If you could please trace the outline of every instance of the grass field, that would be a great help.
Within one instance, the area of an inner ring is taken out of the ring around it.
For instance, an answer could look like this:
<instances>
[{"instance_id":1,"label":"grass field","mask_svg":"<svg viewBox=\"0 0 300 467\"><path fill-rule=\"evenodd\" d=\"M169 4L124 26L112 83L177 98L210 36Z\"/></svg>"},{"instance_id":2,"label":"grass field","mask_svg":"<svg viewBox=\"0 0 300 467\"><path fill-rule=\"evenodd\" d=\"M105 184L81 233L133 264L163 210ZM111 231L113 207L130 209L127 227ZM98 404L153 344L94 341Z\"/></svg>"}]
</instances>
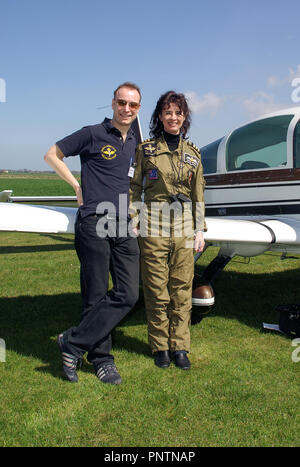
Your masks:
<instances>
[{"instance_id":1,"label":"grass field","mask_svg":"<svg viewBox=\"0 0 300 467\"><path fill-rule=\"evenodd\" d=\"M70 196L74 195L73 189L67 184L58 178L56 174L49 172L43 173L18 173L14 175L8 174L0 174L0 191L5 190L13 190L13 196Z\"/></svg>"},{"instance_id":2,"label":"grass field","mask_svg":"<svg viewBox=\"0 0 300 467\"><path fill-rule=\"evenodd\" d=\"M1 267L0 272L0 337L6 342L6 362L0 362L0 446L86 446L127 447L276 446L299 446L300 421L299 398L299 379L300 363L293 362L291 340L277 333L262 331L262 322L278 323L278 315L274 307L280 302L299 302L300 258L280 260L278 255L268 254L253 258L248 265L239 259L230 262L215 284L216 305L210 314L200 323L192 327L191 371L183 372L172 365L167 371L155 368L147 343L146 323L142 293L136 306L113 333L113 352L124 383L118 387L101 384L93 374L91 365L86 361L79 375L79 384L72 384L63 379L60 357L56 343L57 334L68 327L77 323L80 315L79 266L73 246L73 237L64 235L28 234L0 232ZM208 249L197 265L198 273L214 257L217 249ZM29 194L27 186L13 193L20 196L25 194L38 195L42 194L37 186ZM13 188L9 180L0 179L0 190Z\"/></svg>"}]
</instances>

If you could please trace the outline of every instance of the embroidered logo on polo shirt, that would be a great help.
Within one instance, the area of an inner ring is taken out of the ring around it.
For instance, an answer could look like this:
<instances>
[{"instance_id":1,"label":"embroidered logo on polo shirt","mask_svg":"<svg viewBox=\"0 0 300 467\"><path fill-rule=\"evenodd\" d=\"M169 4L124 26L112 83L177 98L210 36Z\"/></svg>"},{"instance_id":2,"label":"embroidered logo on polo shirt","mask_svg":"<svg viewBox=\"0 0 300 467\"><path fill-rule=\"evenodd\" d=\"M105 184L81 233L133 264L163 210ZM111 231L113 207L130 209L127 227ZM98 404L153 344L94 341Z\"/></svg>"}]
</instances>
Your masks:
<instances>
[{"instance_id":1,"label":"embroidered logo on polo shirt","mask_svg":"<svg viewBox=\"0 0 300 467\"><path fill-rule=\"evenodd\" d=\"M101 148L101 156L106 159L108 160L112 160L113 159L117 156L117 152L115 148L113 146L109 145L106 145Z\"/></svg>"}]
</instances>

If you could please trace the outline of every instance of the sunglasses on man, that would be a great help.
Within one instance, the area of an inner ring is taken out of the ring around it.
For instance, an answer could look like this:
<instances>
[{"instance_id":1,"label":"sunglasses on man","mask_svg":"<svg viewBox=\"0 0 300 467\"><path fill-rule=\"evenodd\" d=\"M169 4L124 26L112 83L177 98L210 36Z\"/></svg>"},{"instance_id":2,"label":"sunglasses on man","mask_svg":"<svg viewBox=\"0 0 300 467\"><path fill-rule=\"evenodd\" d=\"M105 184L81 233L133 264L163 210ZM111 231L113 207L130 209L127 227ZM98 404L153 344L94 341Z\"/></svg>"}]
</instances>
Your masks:
<instances>
[{"instance_id":1,"label":"sunglasses on man","mask_svg":"<svg viewBox=\"0 0 300 467\"><path fill-rule=\"evenodd\" d=\"M125 107L128 104L131 109L136 110L140 107L140 104L136 102L129 102L125 100L121 99L116 99L117 104L121 107Z\"/></svg>"}]
</instances>

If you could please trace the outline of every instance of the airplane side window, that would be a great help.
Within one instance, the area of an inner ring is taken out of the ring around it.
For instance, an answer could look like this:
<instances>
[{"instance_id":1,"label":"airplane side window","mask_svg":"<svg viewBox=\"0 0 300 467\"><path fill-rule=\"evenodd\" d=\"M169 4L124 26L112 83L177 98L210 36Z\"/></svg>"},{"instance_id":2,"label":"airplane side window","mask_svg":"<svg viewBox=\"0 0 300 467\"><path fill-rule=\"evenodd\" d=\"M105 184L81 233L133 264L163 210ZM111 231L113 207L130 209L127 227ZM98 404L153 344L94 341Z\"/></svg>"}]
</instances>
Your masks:
<instances>
[{"instance_id":1,"label":"airplane side window","mask_svg":"<svg viewBox=\"0 0 300 467\"><path fill-rule=\"evenodd\" d=\"M260 120L235 130L230 137L226 149L226 166L228 171L247 170L255 170L285 166L287 162L287 133L288 127L293 115L284 115Z\"/></svg>"},{"instance_id":2,"label":"airplane side window","mask_svg":"<svg viewBox=\"0 0 300 467\"><path fill-rule=\"evenodd\" d=\"M203 165L203 173L206 174L216 173L217 169L217 154L220 142L221 142L223 138L220 138L220 139L203 147L200 149L202 165Z\"/></svg>"},{"instance_id":3,"label":"airplane side window","mask_svg":"<svg viewBox=\"0 0 300 467\"><path fill-rule=\"evenodd\" d=\"M296 125L294 132L293 146L294 166L294 167L299 168L300 168L300 119Z\"/></svg>"}]
</instances>

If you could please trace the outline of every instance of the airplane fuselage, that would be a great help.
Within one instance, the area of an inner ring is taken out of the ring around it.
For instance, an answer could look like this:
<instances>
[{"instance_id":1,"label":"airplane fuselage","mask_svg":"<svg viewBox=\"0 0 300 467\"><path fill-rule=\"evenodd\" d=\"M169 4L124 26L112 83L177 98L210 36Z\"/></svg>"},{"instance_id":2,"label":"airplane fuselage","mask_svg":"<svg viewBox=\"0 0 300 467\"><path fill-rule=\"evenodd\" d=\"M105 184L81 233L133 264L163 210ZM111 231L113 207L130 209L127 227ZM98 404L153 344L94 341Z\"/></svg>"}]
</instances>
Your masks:
<instances>
[{"instance_id":1,"label":"airplane fuselage","mask_svg":"<svg viewBox=\"0 0 300 467\"><path fill-rule=\"evenodd\" d=\"M261 218L273 216L288 217L300 220L300 107L277 112L256 120L236 129L224 137L202 148L201 151L206 183L205 200L207 216L248 218L250 217Z\"/></svg>"},{"instance_id":2,"label":"airplane fuselage","mask_svg":"<svg viewBox=\"0 0 300 467\"><path fill-rule=\"evenodd\" d=\"M292 217L300 220L300 169L287 169L277 170L250 171L237 174L205 175L206 183L205 199L206 209L206 215L215 217L224 216L228 217L237 216L241 218L252 216L256 218L263 218L267 216L283 216Z\"/></svg>"}]
</instances>

